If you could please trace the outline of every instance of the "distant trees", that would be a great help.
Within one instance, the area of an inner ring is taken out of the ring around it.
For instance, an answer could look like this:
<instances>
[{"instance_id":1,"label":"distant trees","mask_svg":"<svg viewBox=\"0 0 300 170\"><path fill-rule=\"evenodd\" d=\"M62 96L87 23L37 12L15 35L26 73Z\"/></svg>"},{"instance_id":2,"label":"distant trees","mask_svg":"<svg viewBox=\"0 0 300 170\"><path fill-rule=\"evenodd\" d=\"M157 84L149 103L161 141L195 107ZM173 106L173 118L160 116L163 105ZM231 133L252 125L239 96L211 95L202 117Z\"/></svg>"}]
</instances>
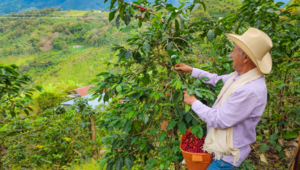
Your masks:
<instances>
[{"instance_id":1,"label":"distant trees","mask_svg":"<svg viewBox=\"0 0 300 170\"><path fill-rule=\"evenodd\" d=\"M61 37L56 37L58 38L54 38L53 41L53 45L54 49L59 50L67 49L68 46L67 45L66 41Z\"/></svg>"}]
</instances>

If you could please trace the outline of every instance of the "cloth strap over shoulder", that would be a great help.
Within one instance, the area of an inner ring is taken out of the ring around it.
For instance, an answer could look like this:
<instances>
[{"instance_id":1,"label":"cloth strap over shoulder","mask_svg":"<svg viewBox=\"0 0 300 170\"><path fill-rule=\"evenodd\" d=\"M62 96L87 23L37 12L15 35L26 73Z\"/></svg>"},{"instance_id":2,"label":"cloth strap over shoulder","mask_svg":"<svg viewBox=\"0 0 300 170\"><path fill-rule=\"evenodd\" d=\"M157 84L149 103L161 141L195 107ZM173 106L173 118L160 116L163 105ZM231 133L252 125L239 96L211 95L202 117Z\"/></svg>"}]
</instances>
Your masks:
<instances>
[{"instance_id":1,"label":"cloth strap over shoulder","mask_svg":"<svg viewBox=\"0 0 300 170\"><path fill-rule=\"evenodd\" d=\"M203 145L203 150L207 151L209 153L214 153L216 159L220 160L223 156L232 154L234 157L234 164L239 160L240 156L240 151L238 148L234 148L233 145L233 127L231 127L223 129L219 129L212 127L211 126L206 137L204 147ZM263 76L263 74L258 68L254 68L241 76L234 83L233 80L237 74L235 73L233 74L223 87L213 107L217 104L218 109L227 99L228 101L234 92L240 87L246 84Z\"/></svg>"}]
</instances>

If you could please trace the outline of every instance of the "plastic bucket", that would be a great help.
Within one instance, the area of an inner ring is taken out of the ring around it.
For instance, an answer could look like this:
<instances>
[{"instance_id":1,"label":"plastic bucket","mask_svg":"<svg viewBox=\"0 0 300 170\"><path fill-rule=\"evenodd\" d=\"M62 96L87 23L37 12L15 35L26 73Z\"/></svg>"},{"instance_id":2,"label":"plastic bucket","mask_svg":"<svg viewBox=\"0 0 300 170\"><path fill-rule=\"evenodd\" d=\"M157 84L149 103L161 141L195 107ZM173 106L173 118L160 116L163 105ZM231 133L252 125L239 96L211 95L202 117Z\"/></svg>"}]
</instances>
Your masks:
<instances>
[{"instance_id":1,"label":"plastic bucket","mask_svg":"<svg viewBox=\"0 0 300 170\"><path fill-rule=\"evenodd\" d=\"M187 130L186 133L186 135L182 135L180 144L180 148L182 152L184 158L188 169L191 170L206 170L208 166L209 166L212 161L212 158L213 154L201 153L195 153L187 152L183 150L182 149L182 141L185 136L191 133L191 131Z\"/></svg>"}]
</instances>

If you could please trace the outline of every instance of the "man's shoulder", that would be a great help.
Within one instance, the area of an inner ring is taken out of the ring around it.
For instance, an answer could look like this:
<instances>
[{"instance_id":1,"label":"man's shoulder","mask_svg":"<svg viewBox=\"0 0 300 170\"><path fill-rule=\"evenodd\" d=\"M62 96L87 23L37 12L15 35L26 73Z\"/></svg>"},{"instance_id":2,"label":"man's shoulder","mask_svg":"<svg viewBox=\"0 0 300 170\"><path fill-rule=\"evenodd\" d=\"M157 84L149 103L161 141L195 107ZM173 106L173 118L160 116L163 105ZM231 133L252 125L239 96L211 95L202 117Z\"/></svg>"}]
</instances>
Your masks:
<instances>
[{"instance_id":1,"label":"man's shoulder","mask_svg":"<svg viewBox=\"0 0 300 170\"><path fill-rule=\"evenodd\" d=\"M258 96L263 96L261 95L266 96L267 94L267 88L265 80L265 76L263 76L246 84L238 89L237 90L236 92L246 91L251 92L257 95Z\"/></svg>"}]
</instances>

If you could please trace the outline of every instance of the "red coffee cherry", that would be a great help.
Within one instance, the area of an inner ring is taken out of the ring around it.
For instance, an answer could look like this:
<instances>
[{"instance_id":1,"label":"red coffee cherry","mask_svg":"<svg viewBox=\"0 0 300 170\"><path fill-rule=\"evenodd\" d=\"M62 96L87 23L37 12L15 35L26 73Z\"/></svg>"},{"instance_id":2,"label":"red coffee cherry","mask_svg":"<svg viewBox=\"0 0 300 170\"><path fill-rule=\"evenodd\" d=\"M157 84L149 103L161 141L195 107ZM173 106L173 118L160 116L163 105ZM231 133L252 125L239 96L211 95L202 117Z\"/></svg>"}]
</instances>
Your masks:
<instances>
[{"instance_id":1,"label":"red coffee cherry","mask_svg":"<svg viewBox=\"0 0 300 170\"><path fill-rule=\"evenodd\" d=\"M139 5L135 7L140 8L141 8Z\"/></svg>"}]
</instances>

